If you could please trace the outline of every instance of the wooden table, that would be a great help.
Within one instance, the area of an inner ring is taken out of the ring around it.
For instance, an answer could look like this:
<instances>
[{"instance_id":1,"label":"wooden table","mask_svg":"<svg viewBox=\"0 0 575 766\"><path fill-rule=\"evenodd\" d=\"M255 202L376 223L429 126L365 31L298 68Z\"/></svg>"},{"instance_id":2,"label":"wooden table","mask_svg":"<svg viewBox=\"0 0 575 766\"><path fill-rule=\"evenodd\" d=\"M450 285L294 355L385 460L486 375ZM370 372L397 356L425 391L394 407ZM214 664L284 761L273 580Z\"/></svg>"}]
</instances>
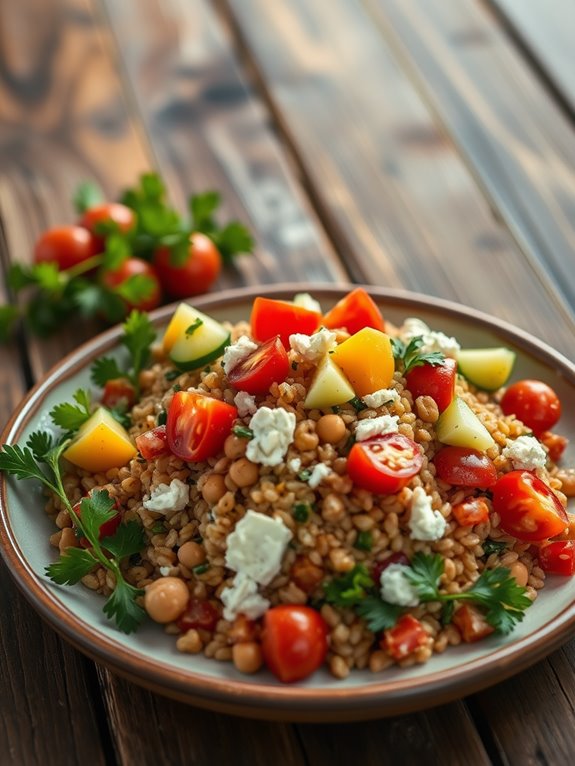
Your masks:
<instances>
[{"instance_id":1,"label":"wooden table","mask_svg":"<svg viewBox=\"0 0 575 766\"><path fill-rule=\"evenodd\" d=\"M226 213L247 221L257 236L256 255L241 258L221 278L219 288L279 281L326 282L344 279L415 290L480 308L526 329L572 357L575 326L575 80L575 6L568 0L219 0L20 0L0 4L0 246L3 269L12 261L29 259L35 238L44 228L72 220L71 195L80 180L96 179L112 197L147 168L157 167L166 179L173 201L181 206L188 193L214 187L223 193ZM515 678L469 698L425 712L389 720L344 726L279 724L236 719L182 706L119 679L74 651L43 624L20 595L3 565L0 569L0 764L250 764L380 764L389 758L395 764L564 764L575 761L575 641ZM5 421L31 383L91 331L69 326L49 342L22 335L0 350L0 410Z\"/></svg>"}]
</instances>

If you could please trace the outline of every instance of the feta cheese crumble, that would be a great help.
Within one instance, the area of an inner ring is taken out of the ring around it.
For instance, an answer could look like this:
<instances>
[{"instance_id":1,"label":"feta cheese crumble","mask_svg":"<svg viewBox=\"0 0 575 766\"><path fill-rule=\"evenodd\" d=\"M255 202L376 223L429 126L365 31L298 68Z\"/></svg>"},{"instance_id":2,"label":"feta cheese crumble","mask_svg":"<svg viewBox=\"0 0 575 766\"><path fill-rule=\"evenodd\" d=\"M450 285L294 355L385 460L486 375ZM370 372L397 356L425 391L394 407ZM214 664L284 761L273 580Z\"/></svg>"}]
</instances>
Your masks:
<instances>
[{"instance_id":1,"label":"feta cheese crumble","mask_svg":"<svg viewBox=\"0 0 575 766\"><path fill-rule=\"evenodd\" d=\"M415 540L426 541L432 541L440 539L446 531L447 524L444 518L440 512L432 509L432 498L420 487L416 487L413 492L411 504L411 514L409 522L410 533L410 537Z\"/></svg>"},{"instance_id":2,"label":"feta cheese crumble","mask_svg":"<svg viewBox=\"0 0 575 766\"><path fill-rule=\"evenodd\" d=\"M245 615L248 619L253 620L257 619L265 613L270 606L270 602L257 592L257 583L253 580L243 573L237 573L232 586L224 589L221 594L221 600L224 605L223 615L225 620L232 621L241 613Z\"/></svg>"},{"instance_id":3,"label":"feta cheese crumble","mask_svg":"<svg viewBox=\"0 0 575 766\"><path fill-rule=\"evenodd\" d=\"M512 462L514 469L521 470L532 470L541 469L545 467L547 460L547 453L543 446L535 437L524 435L512 440L508 439L506 445L501 454L506 458Z\"/></svg>"},{"instance_id":4,"label":"feta cheese crumble","mask_svg":"<svg viewBox=\"0 0 575 766\"><path fill-rule=\"evenodd\" d=\"M317 488L322 481L333 472L324 464L318 464L313 467L310 477L309 476L308 485L313 489Z\"/></svg>"},{"instance_id":5,"label":"feta cheese crumble","mask_svg":"<svg viewBox=\"0 0 575 766\"><path fill-rule=\"evenodd\" d=\"M398 433L398 416L383 415L375 418L367 418L357 422L355 433L356 441L363 441L381 435L389 433Z\"/></svg>"},{"instance_id":6,"label":"feta cheese crumble","mask_svg":"<svg viewBox=\"0 0 575 766\"><path fill-rule=\"evenodd\" d=\"M296 305L306 309L310 311L314 311L321 314L323 313L321 307L320 303L308 293L299 293L294 296L293 303Z\"/></svg>"},{"instance_id":7,"label":"feta cheese crumble","mask_svg":"<svg viewBox=\"0 0 575 766\"><path fill-rule=\"evenodd\" d=\"M253 433L253 437L248 443L246 451L247 458L253 462L269 466L275 466L280 464L293 440L296 423L296 418L294 414L282 409L273 409L263 406L251 418L249 426Z\"/></svg>"},{"instance_id":8,"label":"feta cheese crumble","mask_svg":"<svg viewBox=\"0 0 575 766\"><path fill-rule=\"evenodd\" d=\"M234 403L237 408L239 417L245 417L249 415L253 415L257 411L257 407L255 397L244 391L239 391L234 398Z\"/></svg>"},{"instance_id":9,"label":"feta cheese crumble","mask_svg":"<svg viewBox=\"0 0 575 766\"><path fill-rule=\"evenodd\" d=\"M336 346L336 334L329 330L322 328L312 335L299 334L293 334L289 336L290 347L308 361L312 363L319 362L330 350Z\"/></svg>"},{"instance_id":10,"label":"feta cheese crumble","mask_svg":"<svg viewBox=\"0 0 575 766\"><path fill-rule=\"evenodd\" d=\"M228 568L245 575L257 583L267 585L280 570L282 558L288 543L292 537L291 531L278 519L274 519L264 514L248 510L246 514L237 524L233 532L228 536L225 563Z\"/></svg>"},{"instance_id":11,"label":"feta cheese crumble","mask_svg":"<svg viewBox=\"0 0 575 766\"><path fill-rule=\"evenodd\" d=\"M242 361L258 348L258 345L252 341L246 336L240 336L234 344L226 347L223 356L223 367L224 371L227 375Z\"/></svg>"},{"instance_id":12,"label":"feta cheese crumble","mask_svg":"<svg viewBox=\"0 0 575 766\"><path fill-rule=\"evenodd\" d=\"M153 512L164 513L171 511L178 511L183 510L189 501L189 486L185 483L178 479L173 479L169 485L162 483L153 489L149 498L145 497L143 501L144 508Z\"/></svg>"},{"instance_id":13,"label":"feta cheese crumble","mask_svg":"<svg viewBox=\"0 0 575 766\"><path fill-rule=\"evenodd\" d=\"M287 462L288 469L295 473L299 472L301 468L301 459L299 458L293 458Z\"/></svg>"},{"instance_id":14,"label":"feta cheese crumble","mask_svg":"<svg viewBox=\"0 0 575 766\"><path fill-rule=\"evenodd\" d=\"M366 395L362 397L364 403L369 407L374 409L382 406L385 404L389 404L394 403L400 399L399 393L394 389L381 389L370 394Z\"/></svg>"},{"instance_id":15,"label":"feta cheese crumble","mask_svg":"<svg viewBox=\"0 0 575 766\"><path fill-rule=\"evenodd\" d=\"M454 337L450 337L439 331L433 331L420 319L411 317L406 319L399 330L399 336L402 341L407 344L413 338L421 336L424 340L420 350L424 352L441 352L447 357L457 358L457 354L460 349L460 345Z\"/></svg>"},{"instance_id":16,"label":"feta cheese crumble","mask_svg":"<svg viewBox=\"0 0 575 766\"><path fill-rule=\"evenodd\" d=\"M380 580L380 591L382 599L388 603L408 607L413 607L419 605L419 599L416 588L409 581L405 573L411 567L398 563L392 563L381 573Z\"/></svg>"}]
</instances>

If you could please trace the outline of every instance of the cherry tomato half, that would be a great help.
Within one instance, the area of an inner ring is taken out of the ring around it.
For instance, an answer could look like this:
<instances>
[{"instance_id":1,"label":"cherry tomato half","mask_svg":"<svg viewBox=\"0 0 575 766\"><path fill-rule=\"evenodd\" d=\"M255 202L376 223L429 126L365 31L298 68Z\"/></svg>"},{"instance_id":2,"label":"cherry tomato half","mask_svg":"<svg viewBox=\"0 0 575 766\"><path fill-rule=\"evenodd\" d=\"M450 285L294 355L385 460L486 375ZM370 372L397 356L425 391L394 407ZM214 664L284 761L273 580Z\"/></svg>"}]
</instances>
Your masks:
<instances>
[{"instance_id":1,"label":"cherry tomato half","mask_svg":"<svg viewBox=\"0 0 575 766\"><path fill-rule=\"evenodd\" d=\"M235 388L253 395L266 394L273 383L281 383L287 378L290 368L288 356L278 335L267 341L232 368L228 376L231 385Z\"/></svg>"},{"instance_id":2,"label":"cherry tomato half","mask_svg":"<svg viewBox=\"0 0 575 766\"><path fill-rule=\"evenodd\" d=\"M217 454L223 447L224 442L230 432L234 421L238 416L236 408L222 401L190 391L175 392L169 408L167 418L167 442L171 452L182 459L191 462L200 462Z\"/></svg>"},{"instance_id":3,"label":"cherry tomato half","mask_svg":"<svg viewBox=\"0 0 575 766\"><path fill-rule=\"evenodd\" d=\"M323 317L322 324L329 329L346 328L351 336L367 326L385 333L385 324L382 314L373 300L363 288L356 288L343 298Z\"/></svg>"},{"instance_id":4,"label":"cherry tomato half","mask_svg":"<svg viewBox=\"0 0 575 766\"><path fill-rule=\"evenodd\" d=\"M381 644L382 648L387 650L394 659L401 660L408 656L421 646L427 643L428 639L428 635L420 621L409 614L405 614L399 619L394 627L385 631Z\"/></svg>"},{"instance_id":5,"label":"cherry tomato half","mask_svg":"<svg viewBox=\"0 0 575 766\"><path fill-rule=\"evenodd\" d=\"M136 437L136 447L144 459L151 460L161 456L170 454L170 450L167 441L167 432L166 425L160 425L152 429L143 433Z\"/></svg>"},{"instance_id":6,"label":"cherry tomato half","mask_svg":"<svg viewBox=\"0 0 575 766\"><path fill-rule=\"evenodd\" d=\"M474 606L468 604L464 604L454 613L452 621L458 629L464 642L471 643L482 639L493 633L494 629L487 621L484 615Z\"/></svg>"},{"instance_id":7,"label":"cherry tomato half","mask_svg":"<svg viewBox=\"0 0 575 766\"><path fill-rule=\"evenodd\" d=\"M142 259L134 257L130 257L124 261L118 269L106 271L103 276L102 280L105 286L115 291L131 278L137 276L146 277L149 283L149 288L144 297L133 301L126 301L127 309L138 309L142 311L151 311L160 305L162 298L162 294L158 277L153 267L146 261Z\"/></svg>"},{"instance_id":8,"label":"cherry tomato half","mask_svg":"<svg viewBox=\"0 0 575 766\"><path fill-rule=\"evenodd\" d=\"M328 628L324 620L318 612L310 607L291 605L279 605L268 610L263 617L262 651L265 663L279 680L286 683L294 682L306 678L322 665L326 657L328 646L327 642Z\"/></svg>"},{"instance_id":9,"label":"cherry tomato half","mask_svg":"<svg viewBox=\"0 0 575 766\"><path fill-rule=\"evenodd\" d=\"M219 252L212 240L204 234L196 232L191 235L188 256L184 263L176 266L171 263L171 251L166 247L158 248L154 254L154 263L163 288L171 296L175 298L185 298L206 292L212 285L219 275L222 267L222 260Z\"/></svg>"},{"instance_id":10,"label":"cherry tomato half","mask_svg":"<svg viewBox=\"0 0 575 766\"><path fill-rule=\"evenodd\" d=\"M430 396L436 403L440 412L447 408L454 398L457 367L457 362L450 358L445 358L441 364L433 365L426 363L412 368L406 375L406 385L415 400L419 396Z\"/></svg>"},{"instance_id":11,"label":"cherry tomato half","mask_svg":"<svg viewBox=\"0 0 575 766\"><path fill-rule=\"evenodd\" d=\"M551 489L533 473L521 469L504 474L493 487L493 509L501 517L501 528L509 534L523 541L542 541L560 535L568 527L568 517L559 499Z\"/></svg>"},{"instance_id":12,"label":"cherry tomato half","mask_svg":"<svg viewBox=\"0 0 575 766\"><path fill-rule=\"evenodd\" d=\"M570 540L564 541L555 541L541 547L538 558L541 567L546 573L567 576L573 576L575 573L575 541Z\"/></svg>"},{"instance_id":13,"label":"cherry tomato half","mask_svg":"<svg viewBox=\"0 0 575 766\"><path fill-rule=\"evenodd\" d=\"M254 302L251 315L251 324L252 334L255 339L262 342L279 335L281 341L285 348L289 348L289 335L297 333L311 335L319 328L321 320L321 314L286 301L276 300L261 297L257 297Z\"/></svg>"},{"instance_id":14,"label":"cherry tomato half","mask_svg":"<svg viewBox=\"0 0 575 766\"><path fill-rule=\"evenodd\" d=\"M102 398L102 402L104 406L110 409L120 406L129 409L134 405L136 396L134 386L125 378L117 378L105 382Z\"/></svg>"},{"instance_id":15,"label":"cherry tomato half","mask_svg":"<svg viewBox=\"0 0 575 766\"><path fill-rule=\"evenodd\" d=\"M479 496L478 498L469 498L452 506L452 513L457 522L461 526L472 526L484 523L489 520L489 508L486 501Z\"/></svg>"},{"instance_id":16,"label":"cherry tomato half","mask_svg":"<svg viewBox=\"0 0 575 766\"><path fill-rule=\"evenodd\" d=\"M50 229L44 232L36 242L34 250L34 259L36 263L49 262L56 263L61 272L77 265L98 254L100 250L98 243L91 233L83 227L77 226L66 226Z\"/></svg>"},{"instance_id":17,"label":"cherry tomato half","mask_svg":"<svg viewBox=\"0 0 575 766\"><path fill-rule=\"evenodd\" d=\"M369 491L379 494L393 494L400 491L409 481L412 477L420 472L423 460L422 452L418 444L404 435L397 433L390 433L354 444L348 456L347 471L354 484Z\"/></svg>"},{"instance_id":18,"label":"cherry tomato half","mask_svg":"<svg viewBox=\"0 0 575 766\"><path fill-rule=\"evenodd\" d=\"M120 203L110 202L112 203L103 203L86 210L81 217L79 224L89 230L94 236L98 244L100 251L104 249L106 234L115 230L125 234L129 232L135 227L136 221L136 217L134 211L130 208Z\"/></svg>"},{"instance_id":19,"label":"cherry tomato half","mask_svg":"<svg viewBox=\"0 0 575 766\"><path fill-rule=\"evenodd\" d=\"M503 412L507 415L513 414L538 436L543 432L553 427L559 419L561 414L561 404L559 398L552 388L542 381L534 380L523 380L515 383L507 388L500 402Z\"/></svg>"},{"instance_id":20,"label":"cherry tomato half","mask_svg":"<svg viewBox=\"0 0 575 766\"><path fill-rule=\"evenodd\" d=\"M487 488L493 486L497 480L497 473L493 461L483 452L470 448L451 446L447 446L440 449L433 458L437 476L440 480L453 485L458 485L466 487Z\"/></svg>"}]
</instances>

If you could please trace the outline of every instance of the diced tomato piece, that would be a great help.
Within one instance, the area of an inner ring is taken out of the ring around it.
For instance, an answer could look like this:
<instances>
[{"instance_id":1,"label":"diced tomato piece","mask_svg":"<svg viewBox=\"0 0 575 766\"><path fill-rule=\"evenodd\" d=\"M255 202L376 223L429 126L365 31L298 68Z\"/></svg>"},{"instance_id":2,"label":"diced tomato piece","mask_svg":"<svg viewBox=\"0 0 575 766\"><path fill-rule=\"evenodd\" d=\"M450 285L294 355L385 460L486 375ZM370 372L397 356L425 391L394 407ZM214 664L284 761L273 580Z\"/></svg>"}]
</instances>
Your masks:
<instances>
[{"instance_id":1,"label":"diced tomato piece","mask_svg":"<svg viewBox=\"0 0 575 766\"><path fill-rule=\"evenodd\" d=\"M409 614L405 614L399 619L394 627L385 631L381 643L382 648L387 649L391 656L398 661L404 659L411 654L418 648L426 644L428 640L428 636L420 621Z\"/></svg>"},{"instance_id":2,"label":"diced tomato piece","mask_svg":"<svg viewBox=\"0 0 575 766\"><path fill-rule=\"evenodd\" d=\"M560 460L568 444L568 439L561 435L548 431L544 431L538 438L547 449L551 460L556 463Z\"/></svg>"},{"instance_id":3,"label":"diced tomato piece","mask_svg":"<svg viewBox=\"0 0 575 766\"><path fill-rule=\"evenodd\" d=\"M323 569L312 562L308 556L302 555L297 557L292 566L290 572L291 577L298 587L306 593L310 593L324 580L324 573Z\"/></svg>"},{"instance_id":4,"label":"diced tomato piece","mask_svg":"<svg viewBox=\"0 0 575 766\"><path fill-rule=\"evenodd\" d=\"M170 454L170 450L167 441L167 432L166 425L160 425L136 437L136 446L144 459L148 460L152 460L158 457Z\"/></svg>"},{"instance_id":5,"label":"diced tomato piece","mask_svg":"<svg viewBox=\"0 0 575 766\"><path fill-rule=\"evenodd\" d=\"M230 433L233 424L238 415L235 407L217 399L190 391L180 391L175 393L170 405L167 418L167 441L170 451L175 455L189 462L200 462L212 457L222 450L225 440Z\"/></svg>"},{"instance_id":6,"label":"diced tomato piece","mask_svg":"<svg viewBox=\"0 0 575 766\"><path fill-rule=\"evenodd\" d=\"M433 458L437 476L440 480L450 484L466 487L489 488L497 482L497 473L494 463L485 453L471 448L452 446L446 446L439 450Z\"/></svg>"},{"instance_id":7,"label":"diced tomato piece","mask_svg":"<svg viewBox=\"0 0 575 766\"><path fill-rule=\"evenodd\" d=\"M319 328L322 318L320 313L305 308L286 301L276 300L261 297L257 297L254 302L251 315L251 327L253 338L261 342L279 336L284 348L289 348L289 335L297 333L311 335Z\"/></svg>"},{"instance_id":8,"label":"diced tomato piece","mask_svg":"<svg viewBox=\"0 0 575 766\"><path fill-rule=\"evenodd\" d=\"M270 608L263 617L262 650L265 663L279 680L286 683L302 680L310 675L323 664L327 653L328 645L327 639L328 627L321 615L311 607L295 605L281 605Z\"/></svg>"},{"instance_id":9,"label":"diced tomato piece","mask_svg":"<svg viewBox=\"0 0 575 766\"><path fill-rule=\"evenodd\" d=\"M105 382L102 400L102 404L106 407L110 409L117 407L123 407L127 410L132 408L135 402L135 390L133 385L125 378L117 378Z\"/></svg>"},{"instance_id":10,"label":"diced tomato piece","mask_svg":"<svg viewBox=\"0 0 575 766\"><path fill-rule=\"evenodd\" d=\"M400 564L405 566L409 566L410 562L407 556L401 552L395 552L383 561L376 562L373 567L372 572L372 578L377 585L380 581L381 575L391 564Z\"/></svg>"},{"instance_id":11,"label":"diced tomato piece","mask_svg":"<svg viewBox=\"0 0 575 766\"><path fill-rule=\"evenodd\" d=\"M220 614L217 608L209 601L191 597L184 611L177 621L177 626L182 633L192 629L199 629L211 632L215 629L217 623L220 618Z\"/></svg>"},{"instance_id":12,"label":"diced tomato piece","mask_svg":"<svg viewBox=\"0 0 575 766\"><path fill-rule=\"evenodd\" d=\"M401 490L421 469L423 459L421 449L417 443L400 433L390 433L354 444L348 456L347 470L349 476L355 484L363 489L380 494L393 494Z\"/></svg>"},{"instance_id":13,"label":"diced tomato piece","mask_svg":"<svg viewBox=\"0 0 575 766\"><path fill-rule=\"evenodd\" d=\"M434 365L427 363L414 367L406 374L406 385L415 400L418 396L430 396L436 403L440 413L447 408L454 398L457 367L457 362L450 358L445 358L441 364Z\"/></svg>"},{"instance_id":14,"label":"diced tomato piece","mask_svg":"<svg viewBox=\"0 0 575 766\"><path fill-rule=\"evenodd\" d=\"M452 505L452 512L458 524L462 526L471 526L484 523L489 520L489 507L485 499L480 497L476 498L468 498L462 502Z\"/></svg>"},{"instance_id":15,"label":"diced tomato piece","mask_svg":"<svg viewBox=\"0 0 575 766\"><path fill-rule=\"evenodd\" d=\"M253 395L262 395L268 393L270 386L274 383L283 383L290 372L289 358L279 336L275 336L264 343L233 367L229 373L228 378L232 386L237 389Z\"/></svg>"},{"instance_id":16,"label":"diced tomato piece","mask_svg":"<svg viewBox=\"0 0 575 766\"><path fill-rule=\"evenodd\" d=\"M494 628L489 624L482 613L476 608L468 604L464 604L454 613L452 621L458 629L462 637L463 641L470 643L478 641L486 637L494 632Z\"/></svg>"},{"instance_id":17,"label":"diced tomato piece","mask_svg":"<svg viewBox=\"0 0 575 766\"><path fill-rule=\"evenodd\" d=\"M385 333L385 322L379 309L373 300L363 288L356 288L339 301L323 318L322 324L326 327L331 329L346 328L351 336L367 326Z\"/></svg>"},{"instance_id":18,"label":"diced tomato piece","mask_svg":"<svg viewBox=\"0 0 575 766\"><path fill-rule=\"evenodd\" d=\"M575 541L571 540L552 542L541 547L539 553L539 562L541 567L546 573L559 575L572 576L575 574Z\"/></svg>"}]
</instances>

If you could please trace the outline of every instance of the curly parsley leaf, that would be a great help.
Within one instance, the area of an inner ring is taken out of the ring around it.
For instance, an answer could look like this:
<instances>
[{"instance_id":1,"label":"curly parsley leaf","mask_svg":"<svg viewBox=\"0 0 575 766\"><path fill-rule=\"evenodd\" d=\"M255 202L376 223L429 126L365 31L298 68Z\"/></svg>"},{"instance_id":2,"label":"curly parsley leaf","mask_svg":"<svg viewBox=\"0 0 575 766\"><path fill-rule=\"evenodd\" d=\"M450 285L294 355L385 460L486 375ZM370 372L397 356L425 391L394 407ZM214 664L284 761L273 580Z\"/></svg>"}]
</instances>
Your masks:
<instances>
[{"instance_id":1,"label":"curly parsley leaf","mask_svg":"<svg viewBox=\"0 0 575 766\"><path fill-rule=\"evenodd\" d=\"M395 359L403 363L403 375L407 374L413 368L424 364L439 365L443 363L445 359L445 355L439 351L429 352L421 350L424 340L422 336L411 338L407 344L397 338L392 338L392 349Z\"/></svg>"},{"instance_id":2,"label":"curly parsley leaf","mask_svg":"<svg viewBox=\"0 0 575 766\"><path fill-rule=\"evenodd\" d=\"M104 195L100 188L95 184L91 182L82 182L77 188L73 198L73 202L76 212L80 214L91 208L104 202Z\"/></svg>"},{"instance_id":3,"label":"curly parsley leaf","mask_svg":"<svg viewBox=\"0 0 575 766\"><path fill-rule=\"evenodd\" d=\"M144 591L134 587L122 579L117 581L115 588L103 607L103 611L109 618L114 620L118 628L123 632L128 634L134 632L146 616L144 609L138 604L136 600L139 596L143 595Z\"/></svg>"},{"instance_id":4,"label":"curly parsley leaf","mask_svg":"<svg viewBox=\"0 0 575 766\"><path fill-rule=\"evenodd\" d=\"M69 432L77 431L91 416L91 402L89 393L83 389L78 389L73 395L74 400L76 401L78 406L68 402L64 402L57 405L51 410L49 414L54 424Z\"/></svg>"},{"instance_id":5,"label":"curly parsley leaf","mask_svg":"<svg viewBox=\"0 0 575 766\"><path fill-rule=\"evenodd\" d=\"M357 614L365 620L369 629L375 633L388 629L394 626L398 618L403 610L401 606L390 604L375 596L366 596L357 606L356 610Z\"/></svg>"},{"instance_id":6,"label":"curly parsley leaf","mask_svg":"<svg viewBox=\"0 0 575 766\"><path fill-rule=\"evenodd\" d=\"M351 570L345 574L334 578L324 584L325 600L332 604L343 608L356 606L362 602L366 597L375 584L364 565L358 564Z\"/></svg>"},{"instance_id":7,"label":"curly parsley leaf","mask_svg":"<svg viewBox=\"0 0 575 766\"><path fill-rule=\"evenodd\" d=\"M101 540L101 545L118 559L124 558L140 552L145 545L146 541L143 528L138 522L134 521L120 524L117 530L113 536L105 537Z\"/></svg>"},{"instance_id":8,"label":"curly parsley leaf","mask_svg":"<svg viewBox=\"0 0 575 766\"><path fill-rule=\"evenodd\" d=\"M61 555L59 559L46 567L45 571L52 581L61 585L72 585L78 582L94 568L99 563L97 558L93 555L91 551L83 548L68 547Z\"/></svg>"},{"instance_id":9,"label":"curly parsley leaf","mask_svg":"<svg viewBox=\"0 0 575 766\"><path fill-rule=\"evenodd\" d=\"M93 383L100 387L104 387L107 382L119 378L124 377L125 373L120 369L116 360L110 357L100 357L94 361L90 369L90 378Z\"/></svg>"}]
</instances>

